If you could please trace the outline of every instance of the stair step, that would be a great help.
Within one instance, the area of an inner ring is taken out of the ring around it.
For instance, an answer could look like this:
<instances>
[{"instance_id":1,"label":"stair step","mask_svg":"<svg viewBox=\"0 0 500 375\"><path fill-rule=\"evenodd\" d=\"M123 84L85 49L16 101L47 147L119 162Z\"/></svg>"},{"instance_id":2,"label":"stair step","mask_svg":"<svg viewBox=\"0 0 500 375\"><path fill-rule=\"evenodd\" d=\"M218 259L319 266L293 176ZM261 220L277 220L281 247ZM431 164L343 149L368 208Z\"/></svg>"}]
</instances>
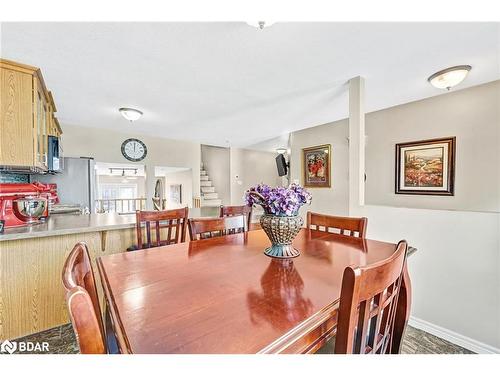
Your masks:
<instances>
[{"instance_id":1,"label":"stair step","mask_svg":"<svg viewBox=\"0 0 500 375\"><path fill-rule=\"evenodd\" d=\"M202 176L204 175L200 176L200 181L207 181L209 180L209 176L207 175Z\"/></svg>"},{"instance_id":2,"label":"stair step","mask_svg":"<svg viewBox=\"0 0 500 375\"><path fill-rule=\"evenodd\" d=\"M210 181L200 181L200 186L203 187L210 187L212 186L212 182Z\"/></svg>"},{"instance_id":3,"label":"stair step","mask_svg":"<svg viewBox=\"0 0 500 375\"><path fill-rule=\"evenodd\" d=\"M215 191L215 187L211 186L201 186L201 192L204 193L214 193Z\"/></svg>"},{"instance_id":4,"label":"stair step","mask_svg":"<svg viewBox=\"0 0 500 375\"><path fill-rule=\"evenodd\" d=\"M207 173L205 170L200 170L200 176L204 176L208 174Z\"/></svg>"},{"instance_id":5,"label":"stair step","mask_svg":"<svg viewBox=\"0 0 500 375\"><path fill-rule=\"evenodd\" d=\"M214 199L218 199L218 194L214 192L210 192L212 193L205 193L202 195L203 199L211 200Z\"/></svg>"},{"instance_id":6,"label":"stair step","mask_svg":"<svg viewBox=\"0 0 500 375\"><path fill-rule=\"evenodd\" d=\"M217 207L222 205L222 200L220 199L214 199L206 200L202 199L201 202L201 207Z\"/></svg>"}]
</instances>

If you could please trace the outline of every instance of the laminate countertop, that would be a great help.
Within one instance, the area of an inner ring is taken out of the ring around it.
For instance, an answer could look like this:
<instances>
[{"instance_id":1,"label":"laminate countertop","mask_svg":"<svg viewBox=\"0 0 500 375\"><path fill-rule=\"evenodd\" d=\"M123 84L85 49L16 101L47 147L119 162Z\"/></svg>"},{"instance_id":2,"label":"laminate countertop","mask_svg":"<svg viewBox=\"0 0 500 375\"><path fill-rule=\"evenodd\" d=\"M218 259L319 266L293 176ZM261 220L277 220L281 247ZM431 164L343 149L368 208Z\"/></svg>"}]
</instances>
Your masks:
<instances>
[{"instance_id":1,"label":"laminate countertop","mask_svg":"<svg viewBox=\"0 0 500 375\"><path fill-rule=\"evenodd\" d=\"M52 215L44 222L22 227L8 228L4 230L4 233L0 234L0 241L15 240L30 238L54 236L72 234L131 228L135 227L135 215L120 215L116 213L104 213L100 214L89 214L85 215L71 214L58 214Z\"/></svg>"},{"instance_id":2,"label":"laminate countertop","mask_svg":"<svg viewBox=\"0 0 500 375\"><path fill-rule=\"evenodd\" d=\"M85 215L73 214L53 214L43 223L35 224L23 227L9 228L5 229L4 233L0 234L0 241L16 240L28 238L46 237L72 234L124 229L135 227L135 214L98 213ZM217 217L219 213L219 207L205 207L201 208L189 208L189 217Z\"/></svg>"}]
</instances>

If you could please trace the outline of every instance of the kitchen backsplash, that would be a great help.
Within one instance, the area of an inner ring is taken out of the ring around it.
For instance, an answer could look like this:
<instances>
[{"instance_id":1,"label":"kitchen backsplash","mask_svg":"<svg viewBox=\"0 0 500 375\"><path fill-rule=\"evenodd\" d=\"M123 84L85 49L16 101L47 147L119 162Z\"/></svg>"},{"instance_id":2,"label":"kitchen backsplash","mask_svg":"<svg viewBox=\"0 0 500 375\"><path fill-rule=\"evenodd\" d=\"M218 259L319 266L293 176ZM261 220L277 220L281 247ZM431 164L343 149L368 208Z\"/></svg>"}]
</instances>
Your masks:
<instances>
[{"instance_id":1,"label":"kitchen backsplash","mask_svg":"<svg viewBox=\"0 0 500 375\"><path fill-rule=\"evenodd\" d=\"M6 172L0 172L0 183L29 183L29 175L27 174L12 173Z\"/></svg>"}]
</instances>

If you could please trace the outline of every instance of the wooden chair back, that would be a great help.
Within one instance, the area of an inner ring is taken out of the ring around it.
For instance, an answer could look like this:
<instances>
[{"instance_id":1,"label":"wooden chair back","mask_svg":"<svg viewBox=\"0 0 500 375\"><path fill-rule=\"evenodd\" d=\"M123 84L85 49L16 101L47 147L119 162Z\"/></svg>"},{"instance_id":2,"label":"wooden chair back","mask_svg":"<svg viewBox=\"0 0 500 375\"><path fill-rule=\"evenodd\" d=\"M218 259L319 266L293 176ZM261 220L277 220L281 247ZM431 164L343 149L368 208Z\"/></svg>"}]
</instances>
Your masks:
<instances>
[{"instance_id":1,"label":"wooden chair back","mask_svg":"<svg viewBox=\"0 0 500 375\"><path fill-rule=\"evenodd\" d=\"M173 244L181 242L185 242L186 236L186 229L189 211L187 207L183 208L163 211L136 211L136 222L137 244L138 249L149 248ZM161 240L161 234L162 230L166 234L165 238ZM154 241L151 234L153 225L155 236ZM143 228L145 232L145 242L143 235Z\"/></svg>"},{"instance_id":2,"label":"wooden chair back","mask_svg":"<svg viewBox=\"0 0 500 375\"><path fill-rule=\"evenodd\" d=\"M395 332L394 325L400 291L403 280L403 270L406 260L407 245L406 241L400 241L394 254L387 260L365 267L346 267L343 276L337 330L335 342L335 354L382 354L391 353L391 345L393 341L400 342L401 337L393 337L394 334L403 335L403 330Z\"/></svg>"},{"instance_id":3,"label":"wooden chair back","mask_svg":"<svg viewBox=\"0 0 500 375\"><path fill-rule=\"evenodd\" d=\"M307 228L320 231L333 232L337 230L339 234L355 237L365 238L368 218L364 217L359 218L349 217L345 217L325 215L308 211L307 214Z\"/></svg>"},{"instance_id":4,"label":"wooden chair back","mask_svg":"<svg viewBox=\"0 0 500 375\"><path fill-rule=\"evenodd\" d=\"M75 334L80 348L80 352L86 354L103 354L107 352L105 337L100 306L92 267L87 246L84 242L79 242L74 247L66 260L63 268L62 277L63 285L66 291L66 300L69 313Z\"/></svg>"},{"instance_id":5,"label":"wooden chair back","mask_svg":"<svg viewBox=\"0 0 500 375\"><path fill-rule=\"evenodd\" d=\"M244 215L246 218L247 230L249 230L251 226L252 210L252 206L242 205L240 206L221 206L220 209L220 217L226 217Z\"/></svg>"},{"instance_id":6,"label":"wooden chair back","mask_svg":"<svg viewBox=\"0 0 500 375\"><path fill-rule=\"evenodd\" d=\"M233 216L221 218L203 218L189 219L189 232L191 241L193 241L226 235L245 232L247 231L245 216L241 215L237 216Z\"/></svg>"}]
</instances>

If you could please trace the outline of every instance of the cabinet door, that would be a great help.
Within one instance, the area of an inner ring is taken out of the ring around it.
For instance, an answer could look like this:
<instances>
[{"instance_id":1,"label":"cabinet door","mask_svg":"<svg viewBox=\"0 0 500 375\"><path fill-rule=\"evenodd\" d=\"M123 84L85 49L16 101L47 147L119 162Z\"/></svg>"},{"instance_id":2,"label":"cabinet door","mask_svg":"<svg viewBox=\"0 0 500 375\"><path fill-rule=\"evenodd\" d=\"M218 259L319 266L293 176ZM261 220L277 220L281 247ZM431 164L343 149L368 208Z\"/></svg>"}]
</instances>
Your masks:
<instances>
[{"instance_id":1,"label":"cabinet door","mask_svg":"<svg viewBox=\"0 0 500 375\"><path fill-rule=\"evenodd\" d=\"M47 124L48 108L45 93L43 89L36 78L34 78L34 84L35 88L34 92L35 96L35 136L34 140L35 150L35 166L43 169L47 169L47 152L48 148L47 137Z\"/></svg>"},{"instance_id":2,"label":"cabinet door","mask_svg":"<svg viewBox=\"0 0 500 375\"><path fill-rule=\"evenodd\" d=\"M62 136L62 132L60 131L60 127L59 122L57 118L58 117L54 117L54 123L55 131L55 135L60 138Z\"/></svg>"},{"instance_id":3,"label":"cabinet door","mask_svg":"<svg viewBox=\"0 0 500 375\"><path fill-rule=\"evenodd\" d=\"M32 75L1 67L0 73L0 165L19 166L32 166L34 158L33 151L33 136L32 97Z\"/></svg>"},{"instance_id":4,"label":"cabinet door","mask_svg":"<svg viewBox=\"0 0 500 375\"><path fill-rule=\"evenodd\" d=\"M57 136L57 133L55 121L55 113L54 108L51 102L49 102L48 107L48 117L47 134L50 136Z\"/></svg>"}]
</instances>

